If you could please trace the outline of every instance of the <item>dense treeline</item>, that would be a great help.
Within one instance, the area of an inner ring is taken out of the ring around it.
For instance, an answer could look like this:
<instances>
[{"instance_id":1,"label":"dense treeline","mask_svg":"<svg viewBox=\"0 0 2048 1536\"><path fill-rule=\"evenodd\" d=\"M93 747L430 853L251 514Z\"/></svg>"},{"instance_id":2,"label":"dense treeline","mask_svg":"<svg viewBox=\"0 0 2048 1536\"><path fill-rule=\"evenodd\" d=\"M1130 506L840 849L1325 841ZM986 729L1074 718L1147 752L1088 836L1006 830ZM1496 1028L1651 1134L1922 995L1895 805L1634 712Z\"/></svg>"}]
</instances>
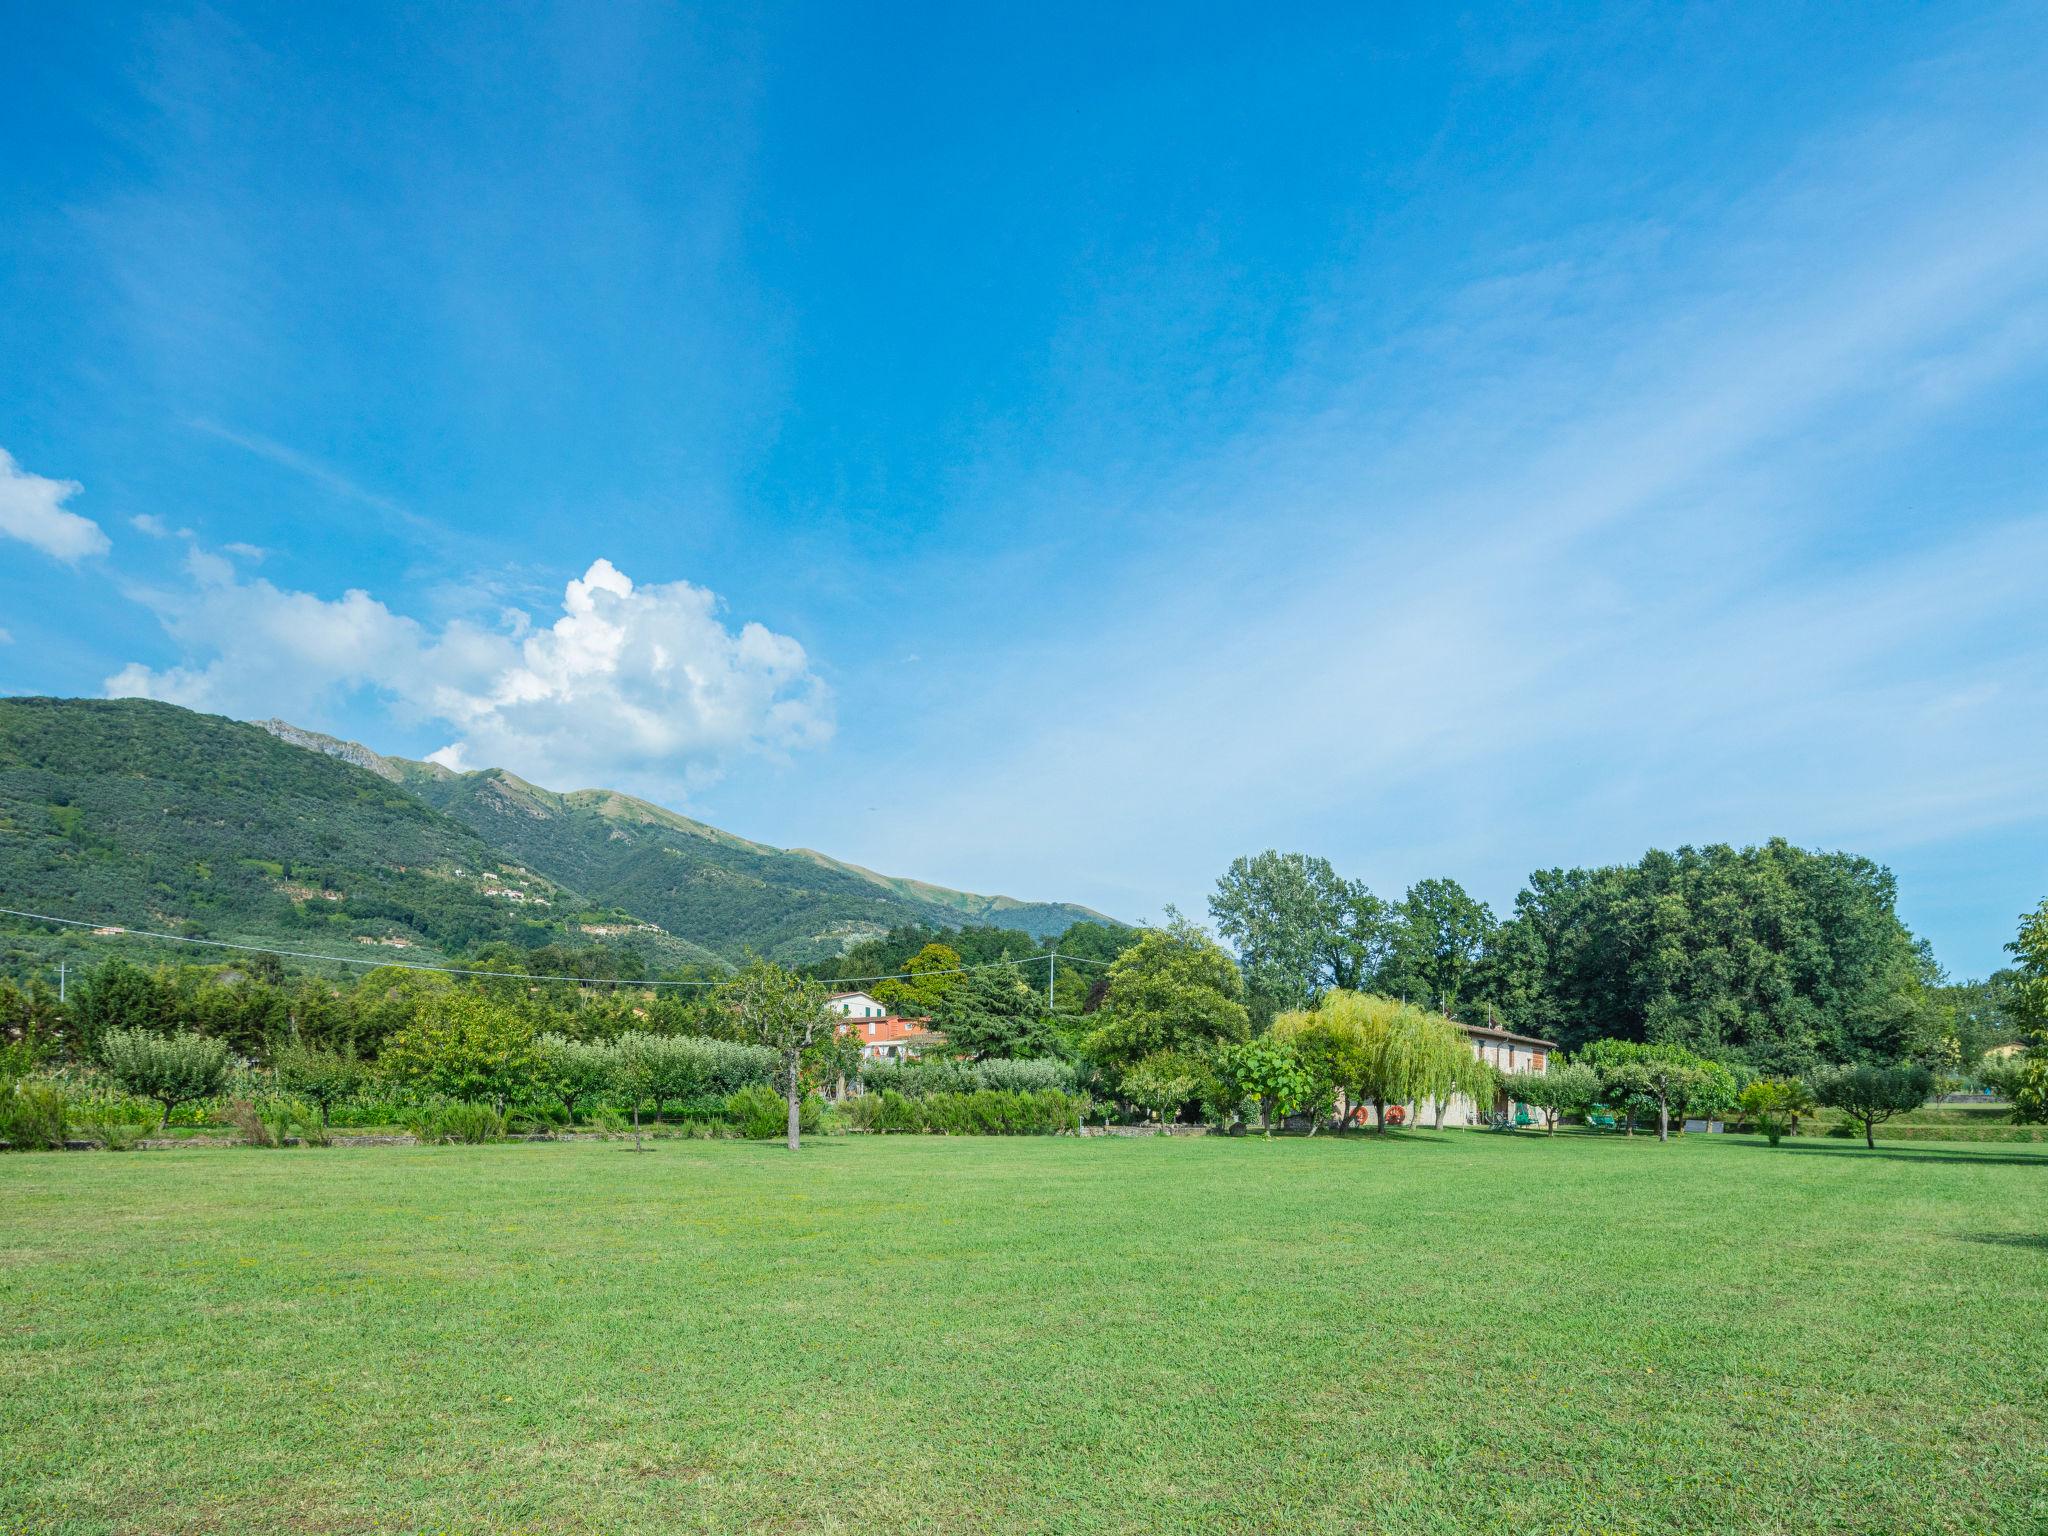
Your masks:
<instances>
[{"instance_id":1,"label":"dense treeline","mask_svg":"<svg viewBox=\"0 0 2048 1536\"><path fill-rule=\"evenodd\" d=\"M1504 922L1450 879L1422 880L1397 901L1384 900L1319 859L1271 852L1237 860L1217 885L1210 911L1243 962L1253 1014L1267 1018L1335 988L1363 988L1471 1019L1492 1015L1571 1049L1600 1038L1665 1043L1772 1072L1801 1073L1823 1064L1919 1059L1930 1066L1967 1064L2018 1032L2001 1003L2011 983L2004 973L1980 984L1950 984L1896 915L1896 886L1888 870L1852 854L1805 851L1777 840L1758 848L1711 847L1649 852L1635 865L1537 872Z\"/></svg>"}]
</instances>

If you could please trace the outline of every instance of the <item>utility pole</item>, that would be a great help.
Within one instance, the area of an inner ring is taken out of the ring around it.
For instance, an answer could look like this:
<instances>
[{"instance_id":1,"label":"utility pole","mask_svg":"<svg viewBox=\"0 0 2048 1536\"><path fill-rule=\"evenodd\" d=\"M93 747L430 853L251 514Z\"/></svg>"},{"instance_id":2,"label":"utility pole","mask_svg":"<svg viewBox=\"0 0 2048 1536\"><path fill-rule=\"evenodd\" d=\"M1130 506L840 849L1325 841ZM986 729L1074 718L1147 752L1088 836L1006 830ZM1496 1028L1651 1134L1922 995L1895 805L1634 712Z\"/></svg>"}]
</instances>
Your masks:
<instances>
[{"instance_id":1,"label":"utility pole","mask_svg":"<svg viewBox=\"0 0 2048 1536\"><path fill-rule=\"evenodd\" d=\"M1049 964L1046 994L1046 1003L1048 1015L1054 1012L1054 982L1056 977L1057 963L1057 949L1055 944L1049 953Z\"/></svg>"},{"instance_id":2,"label":"utility pole","mask_svg":"<svg viewBox=\"0 0 2048 1536\"><path fill-rule=\"evenodd\" d=\"M60 1006L66 1002L66 961L60 958L59 995Z\"/></svg>"}]
</instances>

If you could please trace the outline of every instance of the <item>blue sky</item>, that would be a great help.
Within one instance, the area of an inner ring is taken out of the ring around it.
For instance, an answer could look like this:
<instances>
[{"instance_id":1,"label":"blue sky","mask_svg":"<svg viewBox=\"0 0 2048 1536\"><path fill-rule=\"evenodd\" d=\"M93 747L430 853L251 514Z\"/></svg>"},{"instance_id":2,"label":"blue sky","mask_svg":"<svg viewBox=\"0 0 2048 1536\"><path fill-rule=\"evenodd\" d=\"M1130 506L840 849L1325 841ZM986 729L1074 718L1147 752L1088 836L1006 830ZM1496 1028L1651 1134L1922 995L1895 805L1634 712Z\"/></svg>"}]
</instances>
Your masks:
<instances>
[{"instance_id":1,"label":"blue sky","mask_svg":"<svg viewBox=\"0 0 2048 1536\"><path fill-rule=\"evenodd\" d=\"M2038 6L976 7L34 7L13 20L0 94L0 691L151 694L250 719L276 713L396 751L640 791L744 834L983 891L1083 900L1130 919L1195 909L1230 856L1270 846L1318 851L1385 892L1451 873L1503 911L1531 868L1632 859L1651 846L1771 837L1868 853L1896 869L1906 917L1958 974L1982 973L2048 883L2048 506L2048 21Z\"/></svg>"}]
</instances>

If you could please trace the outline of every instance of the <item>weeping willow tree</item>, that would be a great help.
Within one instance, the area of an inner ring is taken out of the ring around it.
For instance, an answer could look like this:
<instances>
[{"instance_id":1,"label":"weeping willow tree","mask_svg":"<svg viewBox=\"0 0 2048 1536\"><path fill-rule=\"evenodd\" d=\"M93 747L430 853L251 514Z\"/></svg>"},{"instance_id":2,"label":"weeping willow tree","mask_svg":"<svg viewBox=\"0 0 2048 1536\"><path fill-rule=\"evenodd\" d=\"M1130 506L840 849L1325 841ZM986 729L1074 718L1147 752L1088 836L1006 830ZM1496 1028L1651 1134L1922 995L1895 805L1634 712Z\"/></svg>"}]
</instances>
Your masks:
<instances>
[{"instance_id":1,"label":"weeping willow tree","mask_svg":"<svg viewBox=\"0 0 2048 1536\"><path fill-rule=\"evenodd\" d=\"M1314 1049L1352 1105L1372 1105L1378 1129L1385 1130L1387 1106L1437 1099L1440 1125L1443 1105L1454 1091L1465 1091L1473 1056L1462 1031L1449 1020L1416 1007L1381 996L1340 990L1327 993L1315 1011L1284 1015L1274 1023L1274 1032Z\"/></svg>"},{"instance_id":2,"label":"weeping willow tree","mask_svg":"<svg viewBox=\"0 0 2048 1536\"><path fill-rule=\"evenodd\" d=\"M1410 1007L1407 1025L1414 1042L1410 1048L1415 1062L1408 1098L1419 1110L1426 1104L1432 1109L1434 1128L1441 1130L1451 1099L1462 1093L1478 1102L1482 1095L1490 1095L1491 1067L1477 1058L1463 1029L1442 1015Z\"/></svg>"},{"instance_id":3,"label":"weeping willow tree","mask_svg":"<svg viewBox=\"0 0 2048 1536\"><path fill-rule=\"evenodd\" d=\"M1477 1112L1483 1112L1494 1104L1500 1091L1501 1075L1497 1068L1477 1056L1462 1040L1464 1059L1459 1065L1454 1090L1468 1098ZM1438 1104L1436 1125L1441 1128L1445 1105Z\"/></svg>"}]
</instances>

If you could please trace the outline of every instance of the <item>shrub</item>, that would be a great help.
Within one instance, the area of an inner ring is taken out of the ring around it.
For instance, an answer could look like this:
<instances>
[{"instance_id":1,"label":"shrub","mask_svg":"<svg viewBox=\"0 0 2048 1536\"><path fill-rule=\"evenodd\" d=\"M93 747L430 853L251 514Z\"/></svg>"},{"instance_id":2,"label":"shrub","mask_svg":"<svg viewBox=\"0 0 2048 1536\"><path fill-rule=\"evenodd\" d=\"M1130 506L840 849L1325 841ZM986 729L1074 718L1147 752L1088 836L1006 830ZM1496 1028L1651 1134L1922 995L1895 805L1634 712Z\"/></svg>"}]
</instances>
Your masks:
<instances>
[{"instance_id":1,"label":"shrub","mask_svg":"<svg viewBox=\"0 0 2048 1536\"><path fill-rule=\"evenodd\" d=\"M274 1148L280 1145L281 1139L274 1128L248 1099L237 1099L228 1106L228 1117L246 1146L262 1148Z\"/></svg>"},{"instance_id":2,"label":"shrub","mask_svg":"<svg viewBox=\"0 0 2048 1536\"><path fill-rule=\"evenodd\" d=\"M727 1113L743 1137L756 1140L775 1140L787 1134L787 1103L783 1096L765 1083L755 1083L731 1093L726 1102ZM799 1122L801 1133L815 1133L822 1121L824 1109L823 1101L815 1094L805 1096L799 1107Z\"/></svg>"},{"instance_id":3,"label":"shrub","mask_svg":"<svg viewBox=\"0 0 2048 1536\"><path fill-rule=\"evenodd\" d=\"M627 1128L627 1120L620 1112L609 1106L600 1106L591 1113L590 1122L599 1134L608 1137L615 1137L623 1134Z\"/></svg>"},{"instance_id":4,"label":"shrub","mask_svg":"<svg viewBox=\"0 0 2048 1536\"><path fill-rule=\"evenodd\" d=\"M182 1104L206 1098L220 1091L229 1076L229 1060L225 1044L190 1033L162 1035L141 1029L108 1029L99 1036L99 1057L116 1083L129 1093L159 1102L163 1107L163 1124L168 1124L172 1110Z\"/></svg>"},{"instance_id":5,"label":"shrub","mask_svg":"<svg viewBox=\"0 0 2048 1536\"><path fill-rule=\"evenodd\" d=\"M2038 1047L2013 1066L2008 1079L2008 1094L2013 1104L2012 1120L2019 1124L2048 1122L2048 1056Z\"/></svg>"},{"instance_id":6,"label":"shrub","mask_svg":"<svg viewBox=\"0 0 2048 1536\"><path fill-rule=\"evenodd\" d=\"M1078 1083L1077 1069L1070 1063L1053 1059L1022 1059L992 1058L977 1062L937 1058L863 1064L860 1079L870 1095L893 1090L913 1099L936 1093L971 1093L983 1090L1031 1092L1053 1089L1071 1093Z\"/></svg>"},{"instance_id":7,"label":"shrub","mask_svg":"<svg viewBox=\"0 0 2048 1536\"><path fill-rule=\"evenodd\" d=\"M83 1124L78 1127L81 1134L87 1138L98 1142L104 1151L123 1152L135 1149L144 1137L147 1128L132 1122L113 1121Z\"/></svg>"},{"instance_id":8,"label":"shrub","mask_svg":"<svg viewBox=\"0 0 2048 1536\"><path fill-rule=\"evenodd\" d=\"M1771 1145L1778 1145L1783 1135L1796 1132L1799 1115L1811 1112L1815 1105L1814 1097L1803 1082L1796 1079L1759 1078L1747 1085L1737 1099L1737 1107L1762 1130Z\"/></svg>"},{"instance_id":9,"label":"shrub","mask_svg":"<svg viewBox=\"0 0 2048 1536\"><path fill-rule=\"evenodd\" d=\"M64 1093L54 1085L26 1080L14 1083L0 1093L0 1134L15 1150L48 1150L60 1148L65 1144L67 1129L67 1108Z\"/></svg>"},{"instance_id":10,"label":"shrub","mask_svg":"<svg viewBox=\"0 0 2048 1536\"><path fill-rule=\"evenodd\" d=\"M923 1133L947 1135L1001 1135L1058 1134L1076 1131L1089 1106L1085 1097L1053 1089L1016 1093L985 1089L967 1094L933 1092L915 1100L892 1089L849 1100L840 1108L850 1128L875 1133Z\"/></svg>"},{"instance_id":11,"label":"shrub","mask_svg":"<svg viewBox=\"0 0 2048 1536\"><path fill-rule=\"evenodd\" d=\"M468 1100L435 1104L412 1118L410 1127L421 1142L481 1144L498 1140L506 1133L506 1117L493 1106L481 1101Z\"/></svg>"}]
</instances>

